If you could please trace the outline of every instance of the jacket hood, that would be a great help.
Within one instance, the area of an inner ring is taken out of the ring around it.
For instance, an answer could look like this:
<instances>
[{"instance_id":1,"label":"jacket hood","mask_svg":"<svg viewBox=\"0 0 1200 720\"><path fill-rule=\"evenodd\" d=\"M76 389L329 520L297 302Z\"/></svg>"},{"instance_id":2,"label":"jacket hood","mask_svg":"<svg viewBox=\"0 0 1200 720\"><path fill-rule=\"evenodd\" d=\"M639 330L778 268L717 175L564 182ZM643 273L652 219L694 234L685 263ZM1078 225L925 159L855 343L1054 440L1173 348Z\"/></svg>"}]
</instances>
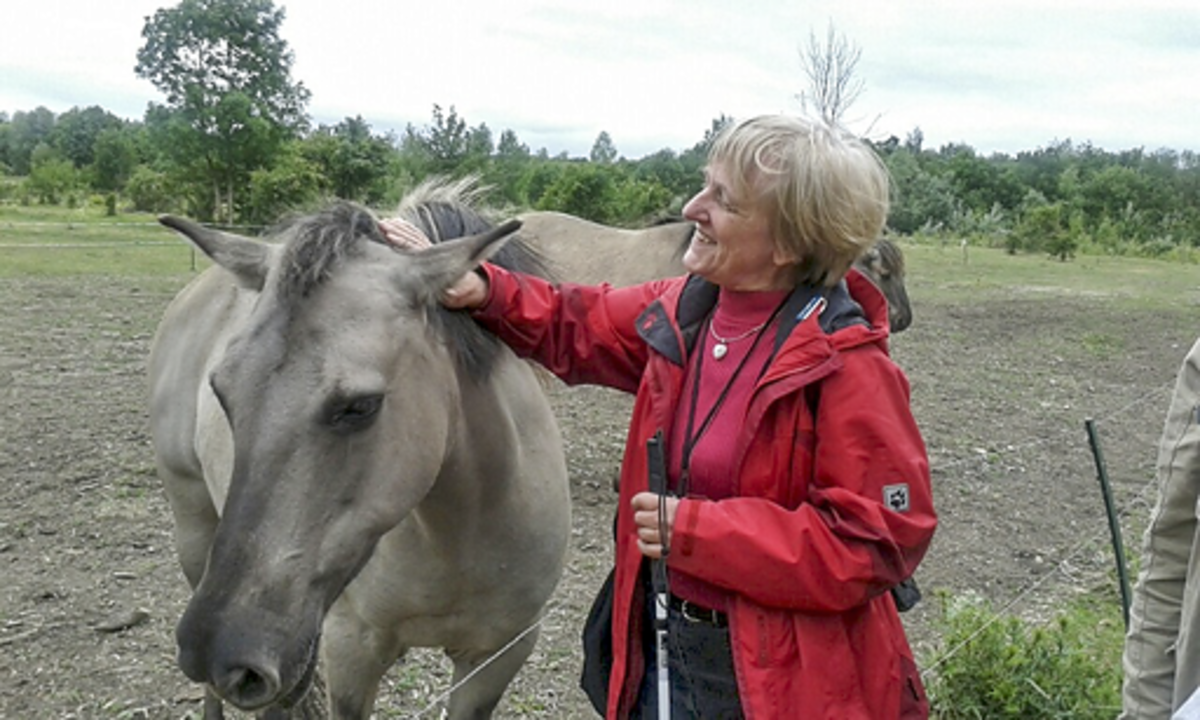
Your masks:
<instances>
[{"instance_id":1,"label":"jacket hood","mask_svg":"<svg viewBox=\"0 0 1200 720\"><path fill-rule=\"evenodd\" d=\"M872 342L886 343L888 335L886 300L880 291L864 276L852 269L846 278L832 287L798 286L788 297L780 314L780 320L774 341L774 354L778 354L792 337L798 325L814 315L817 326L833 348L838 350ZM666 294L648 306L637 321L638 333L652 348L677 365L683 365L719 296L719 287L698 276L690 275L684 283L674 285ZM675 308L673 323L668 308Z\"/></svg>"}]
</instances>

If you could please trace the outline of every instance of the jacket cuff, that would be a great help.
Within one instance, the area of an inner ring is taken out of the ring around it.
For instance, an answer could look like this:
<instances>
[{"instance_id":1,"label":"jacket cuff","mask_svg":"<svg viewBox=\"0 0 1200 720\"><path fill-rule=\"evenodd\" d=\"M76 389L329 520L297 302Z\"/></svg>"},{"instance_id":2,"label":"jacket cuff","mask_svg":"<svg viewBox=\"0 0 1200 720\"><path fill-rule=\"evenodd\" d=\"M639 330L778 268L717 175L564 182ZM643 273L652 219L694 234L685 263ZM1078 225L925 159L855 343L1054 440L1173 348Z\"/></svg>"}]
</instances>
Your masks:
<instances>
[{"instance_id":1,"label":"jacket cuff","mask_svg":"<svg viewBox=\"0 0 1200 720\"><path fill-rule=\"evenodd\" d=\"M483 303L470 311L473 316L483 318L489 317L498 318L503 308L493 308L493 301L496 296L496 287L497 281L503 282L501 275L506 274L504 269L486 261L473 270L486 280L488 290Z\"/></svg>"},{"instance_id":2,"label":"jacket cuff","mask_svg":"<svg viewBox=\"0 0 1200 720\"><path fill-rule=\"evenodd\" d=\"M670 557L687 557L693 554L694 548L695 528L699 518L700 504L705 501L690 499L685 497L680 499L676 509L675 521L673 526L670 553Z\"/></svg>"}]
</instances>

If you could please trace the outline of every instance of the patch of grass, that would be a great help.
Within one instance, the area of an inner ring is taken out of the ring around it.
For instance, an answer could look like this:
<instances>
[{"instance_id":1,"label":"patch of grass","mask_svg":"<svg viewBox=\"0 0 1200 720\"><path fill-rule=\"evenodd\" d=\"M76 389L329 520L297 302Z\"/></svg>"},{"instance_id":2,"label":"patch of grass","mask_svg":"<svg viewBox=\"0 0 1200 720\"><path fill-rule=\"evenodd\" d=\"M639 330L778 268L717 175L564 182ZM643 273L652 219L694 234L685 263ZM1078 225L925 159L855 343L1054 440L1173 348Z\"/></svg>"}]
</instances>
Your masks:
<instances>
[{"instance_id":1,"label":"patch of grass","mask_svg":"<svg viewBox=\"0 0 1200 720\"><path fill-rule=\"evenodd\" d=\"M929 300L952 302L963 298L965 294L978 303L994 297L1011 298L1015 296L1085 298L1104 303L1114 300L1136 307L1161 308L1200 307L1200 278L1194 265L1161 260L1125 257L1081 256L1065 263L1039 254L1010 255L999 249L971 247L964 252L960 247L900 242L906 261L906 275L910 293Z\"/></svg>"},{"instance_id":2,"label":"patch of grass","mask_svg":"<svg viewBox=\"0 0 1200 720\"><path fill-rule=\"evenodd\" d=\"M27 207L0 205L0 277L36 276L55 277L78 275L161 275L196 272L208 266L208 261L177 234L162 226L149 214L121 214L115 217L106 217L102 210L87 206L77 209L43 206Z\"/></svg>"},{"instance_id":3,"label":"patch of grass","mask_svg":"<svg viewBox=\"0 0 1200 720\"><path fill-rule=\"evenodd\" d=\"M1094 356L1101 359L1112 358L1125 350L1124 344L1120 338L1105 333L1089 332L1083 335L1082 342L1085 349Z\"/></svg>"},{"instance_id":4,"label":"patch of grass","mask_svg":"<svg viewBox=\"0 0 1200 720\"><path fill-rule=\"evenodd\" d=\"M1120 710L1121 656L1124 631L1120 607L1086 597L1076 600L1046 624L1026 622L1016 617L998 614L985 602L971 595L955 597L940 595L939 642L932 661L923 665L935 668L927 684L933 716L944 720L1031 720L1055 718L1087 719L1113 718ZM947 653L953 653L935 667L935 663Z\"/></svg>"},{"instance_id":5,"label":"patch of grass","mask_svg":"<svg viewBox=\"0 0 1200 720\"><path fill-rule=\"evenodd\" d=\"M42 205L24 206L8 204L0 204L0 229L42 225L56 226L60 228L81 229L103 232L105 228L127 228L133 226L159 227L155 214L125 212L112 216L106 215L101 207L89 205L73 209L57 206Z\"/></svg>"},{"instance_id":6,"label":"patch of grass","mask_svg":"<svg viewBox=\"0 0 1200 720\"><path fill-rule=\"evenodd\" d=\"M520 717L534 717L532 718L545 717L549 709L541 700L534 696L527 696L516 693L511 693L507 698L509 707L511 711Z\"/></svg>"}]
</instances>

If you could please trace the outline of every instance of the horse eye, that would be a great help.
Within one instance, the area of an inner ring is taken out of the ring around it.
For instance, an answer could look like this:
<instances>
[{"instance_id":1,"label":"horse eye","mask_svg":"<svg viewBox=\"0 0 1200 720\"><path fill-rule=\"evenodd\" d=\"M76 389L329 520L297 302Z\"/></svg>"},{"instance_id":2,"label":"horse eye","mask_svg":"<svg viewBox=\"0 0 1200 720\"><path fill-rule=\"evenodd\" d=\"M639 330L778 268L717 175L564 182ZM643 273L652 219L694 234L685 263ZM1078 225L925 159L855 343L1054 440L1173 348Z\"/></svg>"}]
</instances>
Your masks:
<instances>
[{"instance_id":1,"label":"horse eye","mask_svg":"<svg viewBox=\"0 0 1200 720\"><path fill-rule=\"evenodd\" d=\"M335 403L328 414L328 423L336 432L352 432L364 429L374 421L382 405L383 395L367 395L343 399Z\"/></svg>"}]
</instances>

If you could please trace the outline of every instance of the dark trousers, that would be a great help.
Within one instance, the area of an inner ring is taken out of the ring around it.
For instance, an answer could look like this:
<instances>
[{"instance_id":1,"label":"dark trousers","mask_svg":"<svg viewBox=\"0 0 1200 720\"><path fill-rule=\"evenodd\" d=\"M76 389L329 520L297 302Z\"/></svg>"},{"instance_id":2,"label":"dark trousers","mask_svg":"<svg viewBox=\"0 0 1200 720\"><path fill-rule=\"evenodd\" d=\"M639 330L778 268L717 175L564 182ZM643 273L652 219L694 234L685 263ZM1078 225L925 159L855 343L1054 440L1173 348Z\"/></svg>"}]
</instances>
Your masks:
<instances>
[{"instance_id":1,"label":"dark trousers","mask_svg":"<svg viewBox=\"0 0 1200 720\"><path fill-rule=\"evenodd\" d=\"M689 620L676 609L668 611L668 677L672 720L738 720L743 717L732 658L728 627ZM647 603L650 613L647 622L648 632L642 636L647 670L633 717L638 720L657 720L659 711L658 705L657 649L654 633L654 600Z\"/></svg>"}]
</instances>

